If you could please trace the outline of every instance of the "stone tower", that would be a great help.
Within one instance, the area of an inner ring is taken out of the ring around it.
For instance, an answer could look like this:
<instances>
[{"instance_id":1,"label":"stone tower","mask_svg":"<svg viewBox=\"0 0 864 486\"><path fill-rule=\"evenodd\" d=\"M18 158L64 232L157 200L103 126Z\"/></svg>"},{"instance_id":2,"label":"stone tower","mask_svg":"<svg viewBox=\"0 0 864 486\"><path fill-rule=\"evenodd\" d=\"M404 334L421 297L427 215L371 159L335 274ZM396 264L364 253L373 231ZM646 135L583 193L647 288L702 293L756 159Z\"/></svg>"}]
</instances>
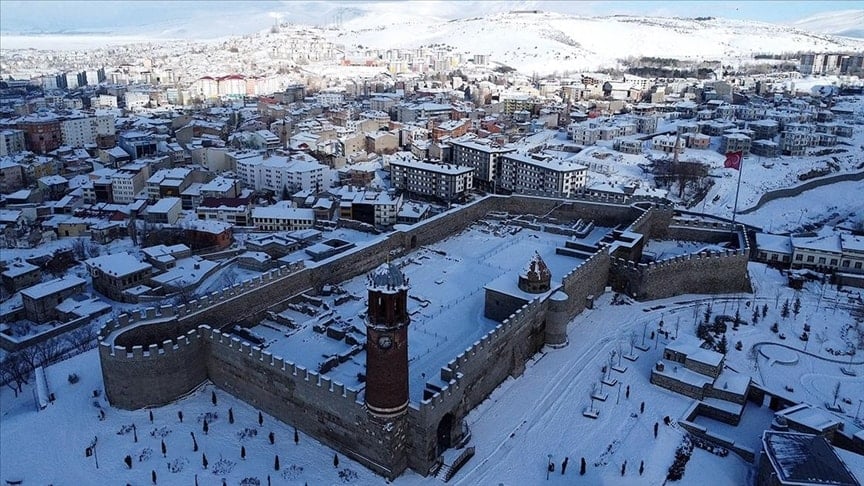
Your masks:
<instances>
[{"instance_id":1,"label":"stone tower","mask_svg":"<svg viewBox=\"0 0 864 486\"><path fill-rule=\"evenodd\" d=\"M368 309L366 323L366 373L365 404L370 414L381 417L393 417L404 413L407 409L409 399L408 390L408 350L407 329L410 321L407 310L408 280L396 266L389 262L378 267L368 275Z\"/></svg>"}]
</instances>

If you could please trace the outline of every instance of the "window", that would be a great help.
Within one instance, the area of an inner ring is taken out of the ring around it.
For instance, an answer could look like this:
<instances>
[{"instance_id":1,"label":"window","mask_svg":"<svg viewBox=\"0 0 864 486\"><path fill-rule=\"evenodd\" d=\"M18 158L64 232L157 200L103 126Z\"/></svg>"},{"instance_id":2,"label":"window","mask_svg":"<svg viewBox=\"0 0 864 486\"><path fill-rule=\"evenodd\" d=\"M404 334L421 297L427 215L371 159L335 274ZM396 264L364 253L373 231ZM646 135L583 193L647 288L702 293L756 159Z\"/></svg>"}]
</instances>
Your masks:
<instances>
[{"instance_id":1,"label":"window","mask_svg":"<svg viewBox=\"0 0 864 486\"><path fill-rule=\"evenodd\" d=\"M818 262L820 264L825 264L826 262L826 258L824 257L819 257Z\"/></svg>"},{"instance_id":2,"label":"window","mask_svg":"<svg viewBox=\"0 0 864 486\"><path fill-rule=\"evenodd\" d=\"M836 266L837 264L837 259L833 258L830 261L830 265L832 266Z\"/></svg>"},{"instance_id":3,"label":"window","mask_svg":"<svg viewBox=\"0 0 864 486\"><path fill-rule=\"evenodd\" d=\"M812 263L814 260L814 256L811 255L807 257L807 262L808 262Z\"/></svg>"}]
</instances>

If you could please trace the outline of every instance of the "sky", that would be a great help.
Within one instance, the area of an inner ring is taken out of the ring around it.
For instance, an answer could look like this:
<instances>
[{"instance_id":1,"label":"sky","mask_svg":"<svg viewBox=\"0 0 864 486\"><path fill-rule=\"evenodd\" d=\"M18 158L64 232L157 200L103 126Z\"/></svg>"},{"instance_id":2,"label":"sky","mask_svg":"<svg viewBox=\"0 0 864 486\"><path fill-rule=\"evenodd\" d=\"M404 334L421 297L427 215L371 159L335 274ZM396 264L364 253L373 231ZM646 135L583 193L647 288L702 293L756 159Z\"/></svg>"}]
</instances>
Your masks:
<instances>
[{"instance_id":1,"label":"sky","mask_svg":"<svg viewBox=\"0 0 864 486\"><path fill-rule=\"evenodd\" d=\"M331 2L309 1L249 1L235 2L206 0L196 1L29 1L3 0L0 4L0 31L6 34L58 32L93 32L127 35L156 30L167 36L171 34L186 38L195 38L194 22L221 22L225 24L224 35L241 35L264 29L277 20L330 26L340 14L344 22L362 14L406 9L415 14L446 18L463 18L518 9L536 9L589 16L623 14L655 16L711 16L779 23L787 23L824 12L850 9L860 4L847 1L785 1L781 2L735 1L726 2L716 1L616 1L610 2L588 1L425 1Z\"/></svg>"}]
</instances>

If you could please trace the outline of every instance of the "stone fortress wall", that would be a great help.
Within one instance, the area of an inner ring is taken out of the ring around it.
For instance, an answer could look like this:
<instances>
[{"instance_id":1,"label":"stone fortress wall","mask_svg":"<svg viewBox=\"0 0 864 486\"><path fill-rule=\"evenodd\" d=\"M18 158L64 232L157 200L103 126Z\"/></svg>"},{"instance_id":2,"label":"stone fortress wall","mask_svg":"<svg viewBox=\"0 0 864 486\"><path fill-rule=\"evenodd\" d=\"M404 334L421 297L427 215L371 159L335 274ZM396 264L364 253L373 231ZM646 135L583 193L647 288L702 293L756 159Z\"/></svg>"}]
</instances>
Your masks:
<instances>
[{"instance_id":1,"label":"stone fortress wall","mask_svg":"<svg viewBox=\"0 0 864 486\"><path fill-rule=\"evenodd\" d=\"M372 270L386 259L401 256L418 247L434 243L464 229L492 211L543 216L565 222L584 218L657 237L688 230L691 240L714 241L716 229L693 227L675 229L671 208L633 203L639 199L588 197L576 201L520 196L489 196L450 213L442 214L310 267L284 267L183 305L147 309L142 313L124 314L101 329L99 349L106 394L112 405L129 410L164 404L186 395L209 378L216 385L390 478L402 472L387 469L389 451L382 451L375 423L371 423L356 390L220 332L218 328L246 319L250 320L275 304L307 290L342 281ZM459 437L462 419L508 377L522 375L526 363L543 345L549 301L535 299L522 307L441 369L441 380L448 384L442 391L408 408L405 444L409 467L425 475L438 459L438 427L449 414L453 437ZM738 291L750 285L746 273L747 248L709 257L687 256L646 266L610 257L607 247L602 247L562 278L562 290L569 296L565 303L567 319L575 317L611 284L618 290L635 290L636 298L652 298L669 288L669 292ZM698 283L713 271L710 284Z\"/></svg>"}]
</instances>

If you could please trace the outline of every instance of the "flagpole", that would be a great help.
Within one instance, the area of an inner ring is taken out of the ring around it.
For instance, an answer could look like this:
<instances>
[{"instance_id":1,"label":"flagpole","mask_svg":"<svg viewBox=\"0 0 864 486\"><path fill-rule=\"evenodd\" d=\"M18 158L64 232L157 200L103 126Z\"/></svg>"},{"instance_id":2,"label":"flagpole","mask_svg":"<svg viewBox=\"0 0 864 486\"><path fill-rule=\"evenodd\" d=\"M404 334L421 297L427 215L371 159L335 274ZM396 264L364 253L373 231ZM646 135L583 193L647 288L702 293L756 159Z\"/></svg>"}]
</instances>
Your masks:
<instances>
[{"instance_id":1,"label":"flagpole","mask_svg":"<svg viewBox=\"0 0 864 486\"><path fill-rule=\"evenodd\" d=\"M739 157L738 170L738 177L736 189L735 200L733 210L732 220L733 232L736 219L737 207L740 189L741 177L743 170L743 151Z\"/></svg>"}]
</instances>

